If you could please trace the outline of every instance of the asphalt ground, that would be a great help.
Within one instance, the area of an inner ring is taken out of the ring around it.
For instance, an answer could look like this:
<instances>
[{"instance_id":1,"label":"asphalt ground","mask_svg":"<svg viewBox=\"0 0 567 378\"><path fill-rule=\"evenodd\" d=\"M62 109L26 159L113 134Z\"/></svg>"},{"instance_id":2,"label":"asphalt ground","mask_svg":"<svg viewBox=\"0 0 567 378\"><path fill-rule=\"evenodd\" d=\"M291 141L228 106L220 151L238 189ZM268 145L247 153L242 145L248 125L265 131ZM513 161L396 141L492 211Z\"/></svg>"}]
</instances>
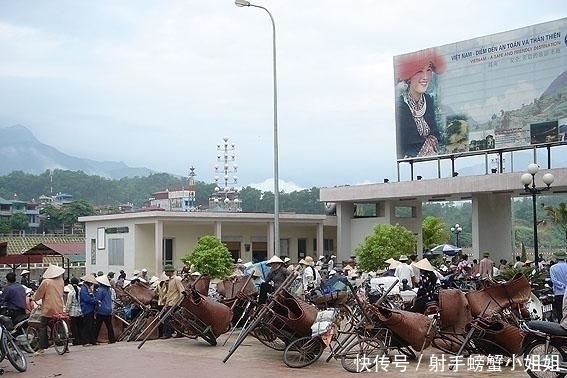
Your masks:
<instances>
[{"instance_id":1,"label":"asphalt ground","mask_svg":"<svg viewBox=\"0 0 567 378\"><path fill-rule=\"evenodd\" d=\"M113 344L101 344L89 347L71 346L69 352L59 356L53 348L47 349L43 355L37 356L26 354L28 361L28 370L23 373L17 372L5 358L0 365L5 371L4 376L13 377L19 376L28 378L95 378L120 376L125 377L205 377L209 378L224 377L236 378L293 376L298 377L314 377L322 375L326 378L342 377L352 374L343 369L339 360L324 361L329 354L327 349L322 357L312 365L301 369L293 369L286 366L282 360L283 353L266 347L250 336L240 345L226 363L221 362L227 355L236 338L236 333L222 346L228 335L220 335L217 346L211 346L202 340L183 338L147 341L140 350L137 342L120 342ZM453 361L449 355L443 355L437 350L430 348L425 351L420 364L416 361L408 361L392 355L392 361L382 360L375 368L361 373L366 376L379 375L393 378L400 377L454 377L460 374L469 377L528 377L522 367L500 366L496 361L462 359L456 369L449 371L448 366Z\"/></svg>"}]
</instances>

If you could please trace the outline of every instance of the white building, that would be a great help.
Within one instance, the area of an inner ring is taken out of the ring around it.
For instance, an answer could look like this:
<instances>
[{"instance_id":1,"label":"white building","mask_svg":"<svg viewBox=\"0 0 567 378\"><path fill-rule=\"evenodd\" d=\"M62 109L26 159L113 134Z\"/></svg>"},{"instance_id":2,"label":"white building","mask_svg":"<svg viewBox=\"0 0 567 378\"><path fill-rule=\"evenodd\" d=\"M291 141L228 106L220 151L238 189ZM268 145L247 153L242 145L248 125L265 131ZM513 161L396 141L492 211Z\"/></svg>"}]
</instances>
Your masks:
<instances>
[{"instance_id":1,"label":"white building","mask_svg":"<svg viewBox=\"0 0 567 378\"><path fill-rule=\"evenodd\" d=\"M182 264L180 258L193 250L199 237L206 235L214 235L226 244L234 259L240 258L244 261L261 261L273 255L274 222L273 214L242 213L189 212L147 211L133 213L80 217L79 221L85 223L86 265L86 272L111 271L116 272L123 268L128 275L135 269L147 268L152 275L160 272L163 265L171 263L179 269ZM280 213L280 255L290 257L294 263L306 256L312 256L336 254L336 216Z\"/></svg>"}]
</instances>

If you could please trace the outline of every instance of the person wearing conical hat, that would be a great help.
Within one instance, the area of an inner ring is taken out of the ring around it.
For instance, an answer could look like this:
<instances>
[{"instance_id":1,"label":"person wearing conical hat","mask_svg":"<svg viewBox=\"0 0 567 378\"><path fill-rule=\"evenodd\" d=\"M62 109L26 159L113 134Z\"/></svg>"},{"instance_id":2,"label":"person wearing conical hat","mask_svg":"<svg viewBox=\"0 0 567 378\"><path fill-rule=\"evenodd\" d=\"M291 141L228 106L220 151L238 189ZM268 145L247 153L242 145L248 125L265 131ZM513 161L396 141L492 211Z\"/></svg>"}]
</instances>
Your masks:
<instances>
[{"instance_id":1,"label":"person wearing conical hat","mask_svg":"<svg viewBox=\"0 0 567 378\"><path fill-rule=\"evenodd\" d=\"M284 268L285 264L283 260L274 254L266 263L270 268L270 272L266 275L265 282L260 285L259 302L260 304L264 303L267 299L267 294L274 291L278 289L291 273L291 272Z\"/></svg>"},{"instance_id":2,"label":"person wearing conical hat","mask_svg":"<svg viewBox=\"0 0 567 378\"><path fill-rule=\"evenodd\" d=\"M168 284L169 277L163 271L157 279L155 290L157 294L157 308L160 313L165 305L167 288ZM165 326L163 322L158 325L158 337L161 338L164 336L164 330Z\"/></svg>"},{"instance_id":3,"label":"person wearing conical hat","mask_svg":"<svg viewBox=\"0 0 567 378\"><path fill-rule=\"evenodd\" d=\"M303 261L304 269L303 267L302 276L303 289L305 293L306 293L320 286L321 282L321 276L318 270L315 268L315 264L314 260L311 256L307 256Z\"/></svg>"},{"instance_id":4,"label":"person wearing conical hat","mask_svg":"<svg viewBox=\"0 0 567 378\"><path fill-rule=\"evenodd\" d=\"M116 340L112 323L112 315L113 305L111 287L110 281L106 275L96 277L96 281L100 284L99 285L95 292L95 297L98 301L99 304L95 311L96 322L95 325L95 334L97 338L103 322L105 324L108 334L108 343L114 343Z\"/></svg>"},{"instance_id":5,"label":"person wearing conical hat","mask_svg":"<svg viewBox=\"0 0 567 378\"><path fill-rule=\"evenodd\" d=\"M181 277L177 276L175 267L170 264L166 264L163 269L164 273L168 276L167 287L165 298L164 311L173 306L178 305L179 302L184 295L185 291L185 287L183 286ZM163 338L168 338L172 337L173 330L167 321L164 324L162 339Z\"/></svg>"},{"instance_id":6,"label":"person wearing conical hat","mask_svg":"<svg viewBox=\"0 0 567 378\"><path fill-rule=\"evenodd\" d=\"M80 341L83 346L97 345L97 335L95 335L95 309L98 304L98 301L95 297L95 285L98 283L92 274L87 274L80 279L83 281L79 291L79 300L81 311L83 315L82 330L81 334L82 338Z\"/></svg>"},{"instance_id":7,"label":"person wearing conical hat","mask_svg":"<svg viewBox=\"0 0 567 378\"><path fill-rule=\"evenodd\" d=\"M399 264L395 269L394 276L399 279L399 284L402 289L404 284L408 286L410 290L414 285L414 278L415 276L412 268L407 263L409 258L405 255L402 255L398 258Z\"/></svg>"},{"instance_id":8,"label":"person wearing conical hat","mask_svg":"<svg viewBox=\"0 0 567 378\"><path fill-rule=\"evenodd\" d=\"M43 279L33 297L34 301L41 301L41 316L39 332L39 349L37 353L41 354L44 349L48 347L47 326L52 317L63 312L65 303L63 299L64 287L63 275L65 271L64 268L49 263L49 266L43 274Z\"/></svg>"},{"instance_id":9,"label":"person wearing conical hat","mask_svg":"<svg viewBox=\"0 0 567 378\"><path fill-rule=\"evenodd\" d=\"M26 287L30 287L30 271L26 269L24 269L23 271L22 269L21 275L20 284L26 286Z\"/></svg>"},{"instance_id":10,"label":"person wearing conical hat","mask_svg":"<svg viewBox=\"0 0 567 378\"><path fill-rule=\"evenodd\" d=\"M431 264L427 258L424 258L414 263L413 266L420 270L420 281L417 286L418 288L417 295L411 311L415 312L424 313L427 305L429 303L438 301L438 294L436 286L438 279L437 275L435 273L436 269Z\"/></svg>"}]
</instances>

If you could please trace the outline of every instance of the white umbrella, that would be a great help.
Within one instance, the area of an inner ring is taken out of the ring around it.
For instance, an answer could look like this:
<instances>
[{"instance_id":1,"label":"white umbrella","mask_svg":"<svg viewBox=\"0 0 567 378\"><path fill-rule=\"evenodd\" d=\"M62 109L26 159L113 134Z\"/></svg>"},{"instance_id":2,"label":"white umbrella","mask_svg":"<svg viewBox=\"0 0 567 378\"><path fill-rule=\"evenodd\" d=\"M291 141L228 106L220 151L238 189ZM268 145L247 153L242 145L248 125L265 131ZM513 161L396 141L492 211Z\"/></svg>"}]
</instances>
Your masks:
<instances>
[{"instance_id":1,"label":"white umbrella","mask_svg":"<svg viewBox=\"0 0 567 378\"><path fill-rule=\"evenodd\" d=\"M431 250L432 253L436 254L440 254L442 253L451 256L455 255L458 252L462 251L462 248L449 244L443 244L437 246L432 249Z\"/></svg>"}]
</instances>

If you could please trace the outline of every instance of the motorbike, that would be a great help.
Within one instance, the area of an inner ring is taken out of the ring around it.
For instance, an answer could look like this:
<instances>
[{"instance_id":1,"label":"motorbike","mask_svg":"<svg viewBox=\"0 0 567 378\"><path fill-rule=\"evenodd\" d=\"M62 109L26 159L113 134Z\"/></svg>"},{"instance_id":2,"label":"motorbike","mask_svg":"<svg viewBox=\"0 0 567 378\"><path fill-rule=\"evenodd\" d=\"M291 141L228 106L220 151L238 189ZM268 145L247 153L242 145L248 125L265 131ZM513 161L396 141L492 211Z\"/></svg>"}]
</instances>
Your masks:
<instances>
[{"instance_id":1,"label":"motorbike","mask_svg":"<svg viewBox=\"0 0 567 378\"><path fill-rule=\"evenodd\" d=\"M21 372L25 372L27 369L27 361L25 355L19 347L15 337L13 335L10 330L14 328L11 317L0 315L0 361L6 357L15 369ZM4 374L4 370L0 368L0 374Z\"/></svg>"},{"instance_id":2,"label":"motorbike","mask_svg":"<svg viewBox=\"0 0 567 378\"><path fill-rule=\"evenodd\" d=\"M547 281L542 287L535 285L532 286L532 293L529 300L525 305L530 313L531 320L559 321L561 319L553 319L552 306L554 299L554 295L551 286Z\"/></svg>"},{"instance_id":3,"label":"motorbike","mask_svg":"<svg viewBox=\"0 0 567 378\"><path fill-rule=\"evenodd\" d=\"M14 318L10 317L5 307L0 307L0 316L5 316L3 317L8 318L4 320L4 325L6 329L12 336L20 348L29 353L35 353L29 342L27 336L26 330L28 326L29 320L29 315L19 315Z\"/></svg>"},{"instance_id":4,"label":"motorbike","mask_svg":"<svg viewBox=\"0 0 567 378\"><path fill-rule=\"evenodd\" d=\"M554 377L564 377L567 372L567 330L557 323L540 320L535 320L521 323L520 328L524 331L525 335L523 343L524 367L529 376L533 378Z\"/></svg>"}]
</instances>

